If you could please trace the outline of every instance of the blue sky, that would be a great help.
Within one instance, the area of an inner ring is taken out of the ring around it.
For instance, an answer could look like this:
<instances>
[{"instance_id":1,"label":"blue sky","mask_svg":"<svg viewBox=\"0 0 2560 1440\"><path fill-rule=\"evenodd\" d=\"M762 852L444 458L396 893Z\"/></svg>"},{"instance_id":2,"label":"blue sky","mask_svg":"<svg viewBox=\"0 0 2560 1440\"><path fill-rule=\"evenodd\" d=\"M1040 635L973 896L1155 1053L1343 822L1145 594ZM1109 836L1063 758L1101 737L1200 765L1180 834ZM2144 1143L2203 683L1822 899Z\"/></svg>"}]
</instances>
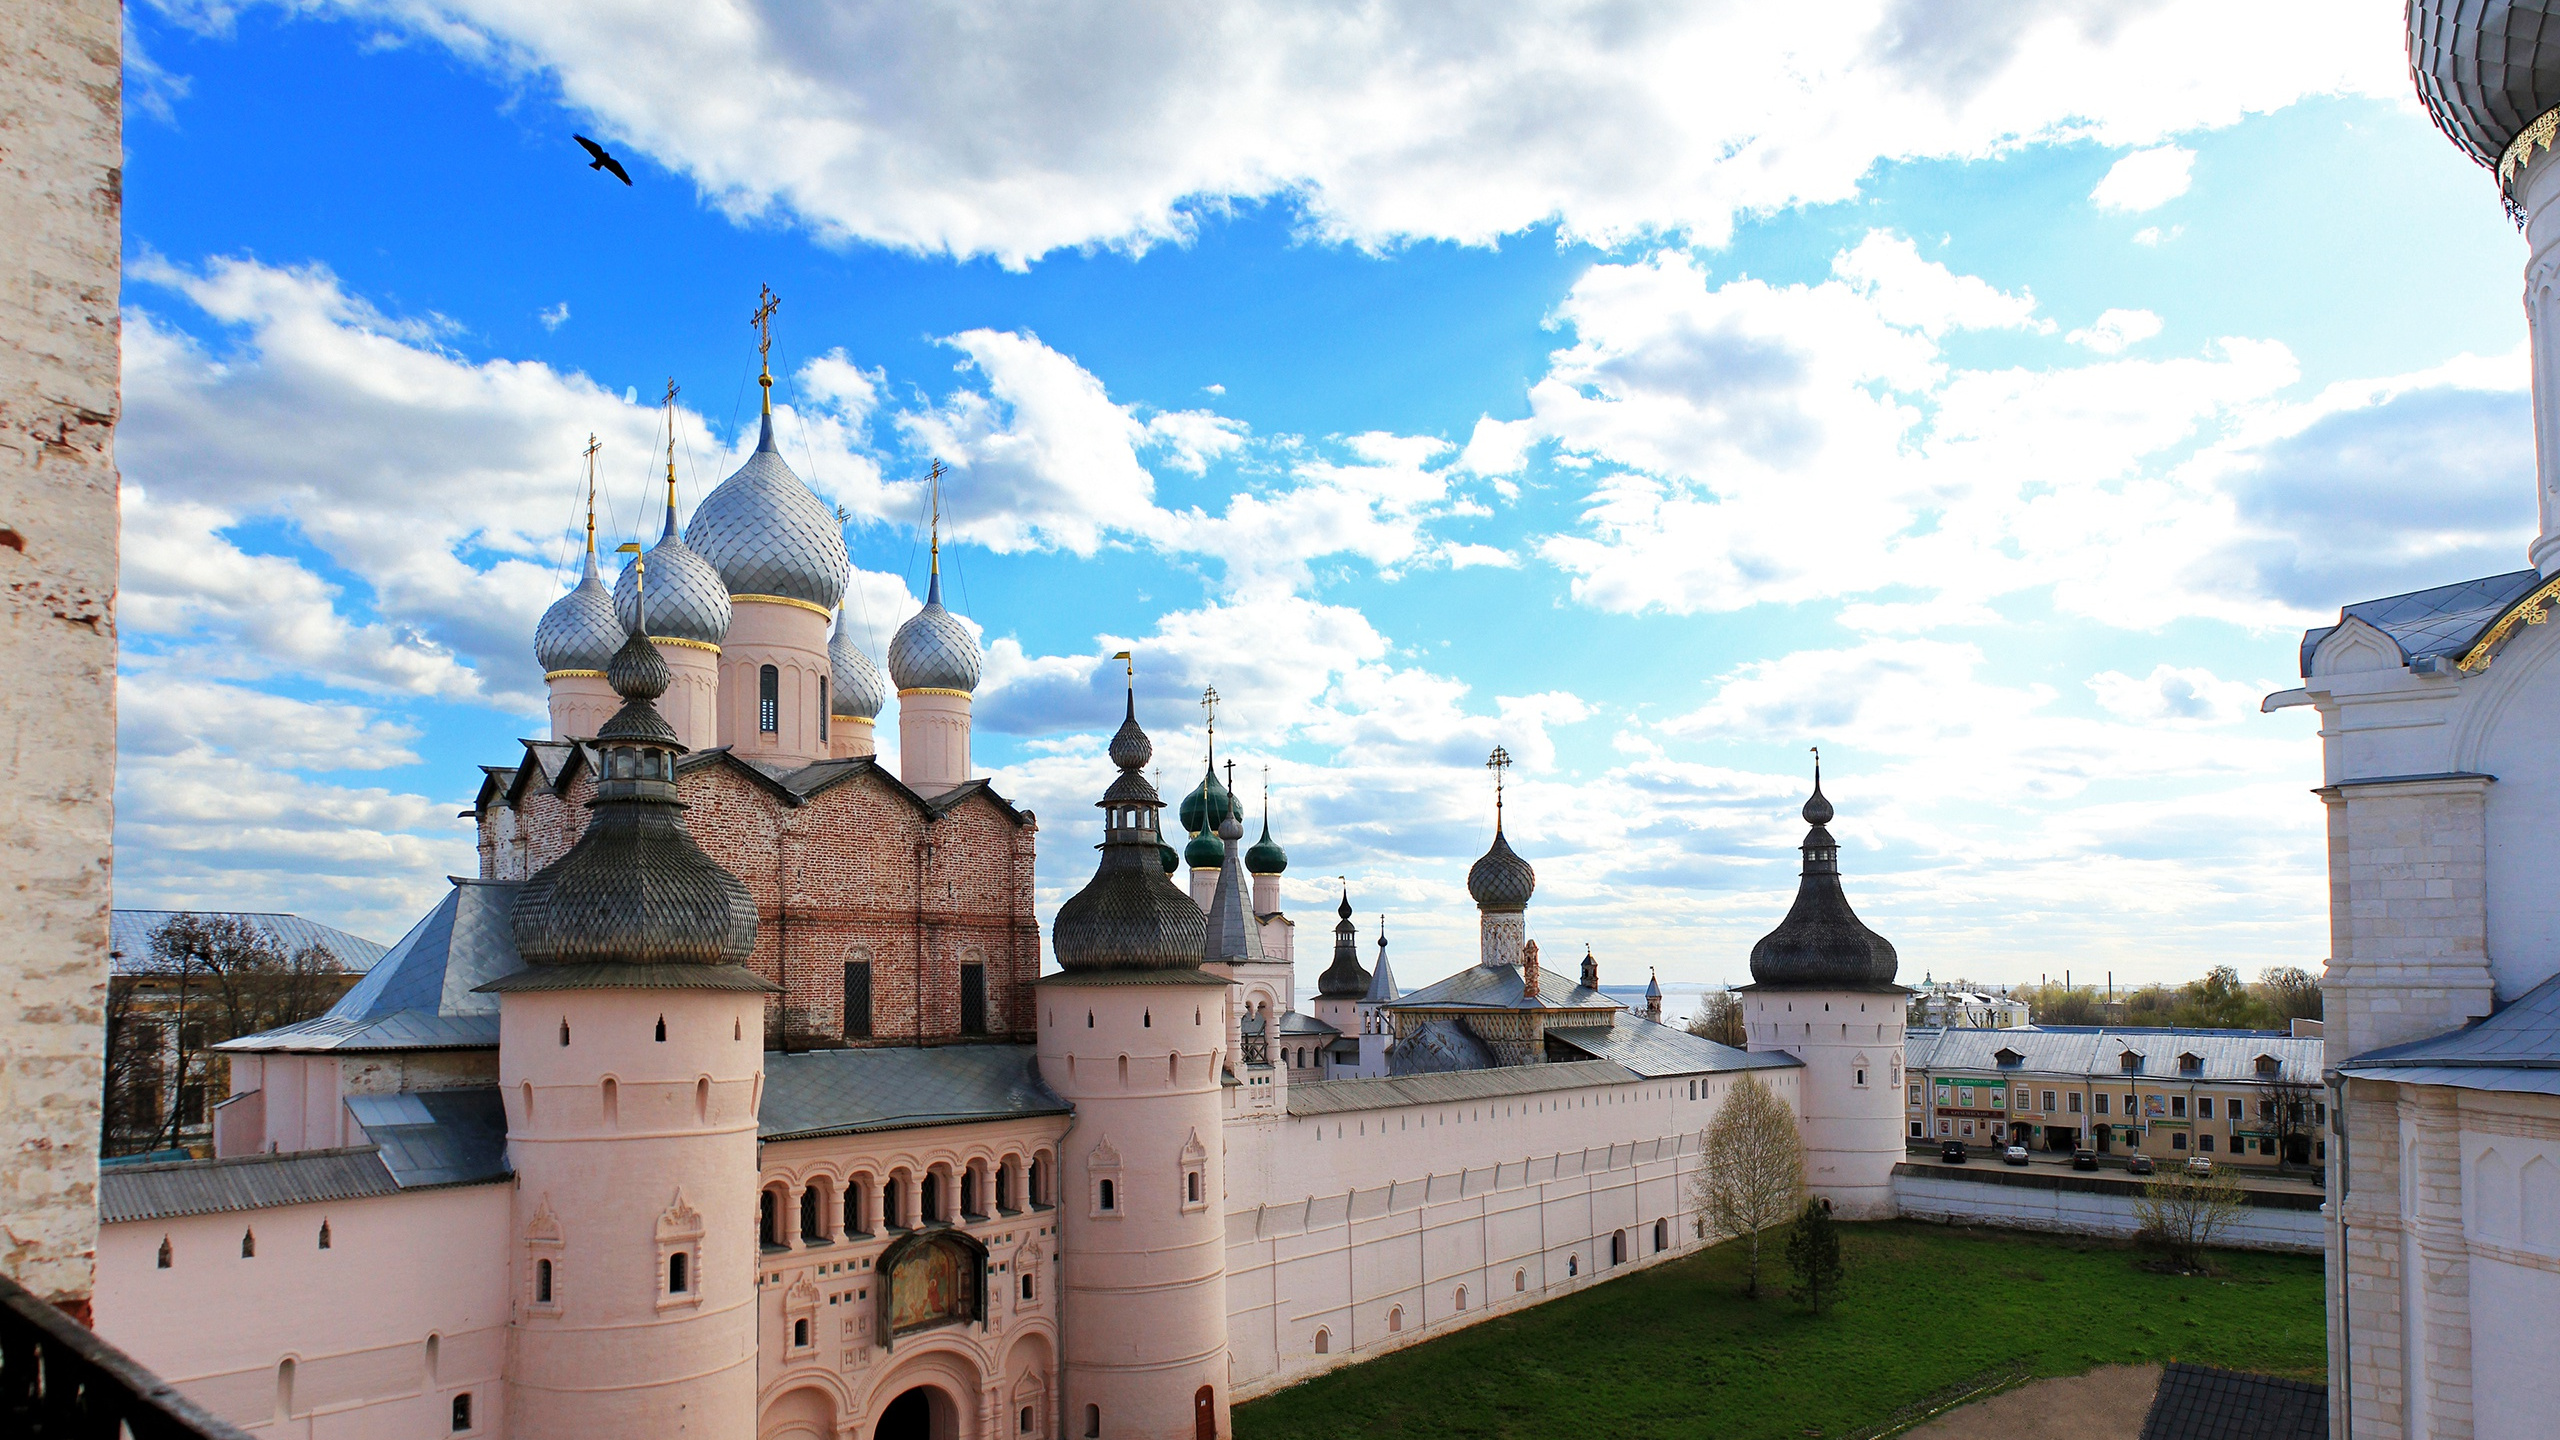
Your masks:
<instances>
[{"instance_id":1,"label":"blue sky","mask_svg":"<svg viewBox=\"0 0 2560 1440\"><path fill-rule=\"evenodd\" d=\"M681 497L695 503L752 439L756 287L780 293L774 357L787 458L852 516L853 617L874 656L924 588L918 474L947 462L950 591L990 646L978 762L1043 819L1042 911L1081 883L1122 647L1133 645L1169 791L1197 776L1199 688L1222 691L1221 750L1270 779L1297 912L1343 873L1418 981L1472 958L1462 872L1488 836L1487 749L1514 753L1512 835L1542 875L1530 928L1554 950L1592 944L1611 980L1731 981L1790 895L1808 746L1822 745L1855 900L1916 976L2183 978L2213 964L2317 964L2325 951L2315 740L2304 712L2258 715L2256 698L2291 683L2297 632L2346 601L2521 567L2533 509L2517 239L2487 178L2432 132L2406 91L2396 6L2037 6L2026 22L1877 0L1804 37L1755 7L1163 8L788 7L418 4L138 5L128 13L126 527L119 904L291 909L389 940L475 861L459 808L540 720L531 623L572 575L583 441L603 436L609 543L640 523L658 388L682 386ZM586 171L572 131L604 139L638 183Z\"/></svg>"}]
</instances>

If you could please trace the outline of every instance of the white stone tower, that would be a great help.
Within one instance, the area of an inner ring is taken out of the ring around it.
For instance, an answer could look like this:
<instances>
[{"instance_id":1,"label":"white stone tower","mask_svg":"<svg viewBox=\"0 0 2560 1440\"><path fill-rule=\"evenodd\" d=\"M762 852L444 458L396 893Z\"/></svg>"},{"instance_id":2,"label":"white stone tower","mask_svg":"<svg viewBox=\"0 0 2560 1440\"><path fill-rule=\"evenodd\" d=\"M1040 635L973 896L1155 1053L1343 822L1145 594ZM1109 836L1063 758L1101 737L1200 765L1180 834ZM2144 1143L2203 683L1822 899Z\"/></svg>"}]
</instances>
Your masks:
<instances>
[{"instance_id":1,"label":"white stone tower","mask_svg":"<svg viewBox=\"0 0 2560 1440\"><path fill-rule=\"evenodd\" d=\"M1369 986L1356 1007L1360 1018L1357 1075L1363 1077L1386 1076L1389 1072L1388 1052L1393 1042L1392 1021L1386 1007L1400 997L1389 963L1386 918L1382 913L1376 945L1377 955Z\"/></svg>"},{"instance_id":2,"label":"white stone tower","mask_svg":"<svg viewBox=\"0 0 2560 1440\"><path fill-rule=\"evenodd\" d=\"M748 1440L756 1426L754 1188L763 996L775 987L742 968L755 940L755 909L743 885L698 849L682 826L672 767L682 747L652 704L671 678L655 648L635 632L607 666L623 707L599 728L600 775L588 827L574 847L527 882L514 903L513 932L527 968L487 986L500 995L500 1078L516 1185L510 1251L517 1288L506 1370L508 1423L518 1435L680 1435Z\"/></svg>"},{"instance_id":3,"label":"white stone tower","mask_svg":"<svg viewBox=\"0 0 2560 1440\"><path fill-rule=\"evenodd\" d=\"M732 617L732 603L718 570L684 543L677 526L674 392L671 386L667 402L667 447L663 528L657 545L627 561L614 589L614 606L618 629L646 632L670 671L670 685L656 706L687 749L707 748L717 743L720 658Z\"/></svg>"},{"instance_id":4,"label":"white stone tower","mask_svg":"<svg viewBox=\"0 0 2560 1440\"><path fill-rule=\"evenodd\" d=\"M928 799L954 788L972 777L970 752L974 688L982 676L982 662L975 635L963 621L943 605L939 584L938 487L935 493L928 595L923 609L898 629L889 646L888 667L899 701L900 772L903 783Z\"/></svg>"},{"instance_id":5,"label":"white stone tower","mask_svg":"<svg viewBox=\"0 0 2560 1440\"><path fill-rule=\"evenodd\" d=\"M1060 971L1039 981L1038 1067L1043 1081L1074 1105L1076 1120L1061 1146L1062 1314L1062 1434L1173 1440L1229 1435L1221 1076L1231 1059L1222 1018L1228 984L1200 969L1208 925L1199 907L1167 880L1159 859L1161 800L1141 772L1153 749L1134 717L1134 693L1109 751L1120 772L1103 797L1104 843L1095 878L1059 908L1052 939Z\"/></svg>"},{"instance_id":6,"label":"white stone tower","mask_svg":"<svg viewBox=\"0 0 2560 1440\"><path fill-rule=\"evenodd\" d=\"M828 757L830 747L821 737L832 672L828 652L828 625L850 579L851 566L837 517L786 465L776 443L769 364L759 377L763 398L759 444L745 463L704 499L683 534L687 545L718 570L734 609L720 653L716 739L743 757L789 768ZM775 303L767 291L756 313L760 351L769 349L769 322Z\"/></svg>"},{"instance_id":7,"label":"white stone tower","mask_svg":"<svg viewBox=\"0 0 2560 1440\"><path fill-rule=\"evenodd\" d=\"M1332 961L1318 977L1314 1018L1334 1027L1344 1038L1360 1037L1364 1029L1364 999L1371 991L1373 976L1359 963L1357 935L1345 886L1337 911ZM1336 1073L1359 1073L1356 1061L1342 1066Z\"/></svg>"},{"instance_id":8,"label":"white stone tower","mask_svg":"<svg viewBox=\"0 0 2560 1440\"><path fill-rule=\"evenodd\" d=\"M620 706L604 675L605 667L623 639L611 598L602 583L597 562L594 497L596 443L591 435L587 455L589 466L583 573L577 585L545 611L535 630L535 654L543 669L547 692L551 739L562 740L589 737Z\"/></svg>"},{"instance_id":9,"label":"white stone tower","mask_svg":"<svg viewBox=\"0 0 2560 1440\"><path fill-rule=\"evenodd\" d=\"M1818 761L1813 792L1801 811L1807 824L1798 896L1786 918L1751 951L1752 984L1740 988L1748 1024L1747 1049L1785 1052L1801 1059L1800 1104L1807 1185L1845 1218L1887 1218L1896 1213L1890 1174L1904 1154L1902 1076L1907 989L1894 982L1899 960L1892 944L1859 921L1840 886L1837 842L1826 828L1835 811L1821 790Z\"/></svg>"}]
</instances>

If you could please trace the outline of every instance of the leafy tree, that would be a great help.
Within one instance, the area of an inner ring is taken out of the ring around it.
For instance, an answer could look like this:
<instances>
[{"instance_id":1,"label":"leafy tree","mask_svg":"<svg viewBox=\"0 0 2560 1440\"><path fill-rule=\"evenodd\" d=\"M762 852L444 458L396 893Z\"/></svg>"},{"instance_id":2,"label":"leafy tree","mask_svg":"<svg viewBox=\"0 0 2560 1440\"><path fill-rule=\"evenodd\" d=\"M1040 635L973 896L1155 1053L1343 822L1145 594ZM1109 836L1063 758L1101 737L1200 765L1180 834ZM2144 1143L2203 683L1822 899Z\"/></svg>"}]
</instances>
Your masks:
<instances>
[{"instance_id":1,"label":"leafy tree","mask_svg":"<svg viewBox=\"0 0 2560 1440\"><path fill-rule=\"evenodd\" d=\"M1761 1232L1786 1220L1803 1192L1802 1153L1794 1111L1754 1076L1737 1080L1705 1136L1702 1164L1693 1186L1698 1215L1692 1224L1699 1235L1747 1236L1749 1251L1746 1296L1758 1296Z\"/></svg>"},{"instance_id":2,"label":"leafy tree","mask_svg":"<svg viewBox=\"0 0 2560 1440\"><path fill-rule=\"evenodd\" d=\"M2272 1012L2278 1027L2294 1019L2318 1020L2323 1015L2322 996L2318 977L2299 966L2277 966L2262 971L2256 988L2262 1001Z\"/></svg>"},{"instance_id":3,"label":"leafy tree","mask_svg":"<svg viewBox=\"0 0 2560 1440\"><path fill-rule=\"evenodd\" d=\"M1836 1295L1844 1276L1837 1231L1827 1207L1820 1200L1808 1198L1792 1225L1785 1249L1786 1261L1796 1280L1793 1295L1818 1312Z\"/></svg>"},{"instance_id":4,"label":"leafy tree","mask_svg":"<svg viewBox=\"0 0 2560 1440\"><path fill-rule=\"evenodd\" d=\"M2196 1175L2181 1168L2163 1173L2145 1184L2134 1204L2142 1241L2163 1250L2173 1265L2186 1272L2199 1273L2207 1269L2203 1252L2236 1220L2243 1202L2240 1187L2226 1174Z\"/></svg>"},{"instance_id":5,"label":"leafy tree","mask_svg":"<svg viewBox=\"0 0 2560 1440\"><path fill-rule=\"evenodd\" d=\"M1731 991L1710 991L1703 996L1698 1011L1688 1019L1684 1028L1692 1035L1737 1048L1747 1048L1747 1030L1742 1007Z\"/></svg>"},{"instance_id":6,"label":"leafy tree","mask_svg":"<svg viewBox=\"0 0 2560 1440\"><path fill-rule=\"evenodd\" d=\"M170 1100L149 1148L175 1146L190 1113L188 1093L206 1094L222 1077L208 1060L208 1048L222 1041L308 1019L325 1011L344 992L346 976L336 956L318 944L288 953L264 929L236 915L183 912L153 931L148 953L130 957L128 973L112 978L107 1012L108 1032L110 1130L121 1121L130 1126L142 1110L136 1087L148 1082L154 1107L162 1083L163 1025L175 1031Z\"/></svg>"}]
</instances>

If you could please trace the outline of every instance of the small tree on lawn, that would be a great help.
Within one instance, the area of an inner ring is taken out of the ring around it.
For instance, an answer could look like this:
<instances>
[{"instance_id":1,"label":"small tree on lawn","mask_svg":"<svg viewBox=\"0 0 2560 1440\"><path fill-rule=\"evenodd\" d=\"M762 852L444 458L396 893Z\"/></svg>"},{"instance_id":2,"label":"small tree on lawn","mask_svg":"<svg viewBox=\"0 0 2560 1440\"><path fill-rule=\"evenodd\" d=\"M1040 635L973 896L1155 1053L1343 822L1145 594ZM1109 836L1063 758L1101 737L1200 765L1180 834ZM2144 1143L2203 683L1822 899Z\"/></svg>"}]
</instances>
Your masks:
<instances>
[{"instance_id":1,"label":"small tree on lawn","mask_svg":"<svg viewBox=\"0 0 2560 1440\"><path fill-rule=\"evenodd\" d=\"M1747 1296L1757 1297L1760 1256L1760 1232L1785 1221L1794 1210L1803 1190L1802 1155L1795 1116L1789 1106L1755 1077L1746 1076L1736 1082L1706 1135L1702 1163L1695 1182L1696 1233L1748 1237Z\"/></svg>"},{"instance_id":2,"label":"small tree on lawn","mask_svg":"<svg viewBox=\"0 0 2560 1440\"><path fill-rule=\"evenodd\" d=\"M2173 1265L2186 1272L2202 1272L2205 1268L2204 1251L2236 1220L2243 1202L2240 1187L2224 1174L2200 1175L2175 1170L2147 1182L2135 1205L2142 1240L2161 1249Z\"/></svg>"},{"instance_id":3,"label":"small tree on lawn","mask_svg":"<svg viewBox=\"0 0 2560 1440\"><path fill-rule=\"evenodd\" d=\"M1836 1293L1844 1274L1837 1231L1828 1211L1819 1199L1807 1199L1790 1230L1785 1252L1786 1261L1796 1280L1794 1295L1818 1312Z\"/></svg>"}]
</instances>

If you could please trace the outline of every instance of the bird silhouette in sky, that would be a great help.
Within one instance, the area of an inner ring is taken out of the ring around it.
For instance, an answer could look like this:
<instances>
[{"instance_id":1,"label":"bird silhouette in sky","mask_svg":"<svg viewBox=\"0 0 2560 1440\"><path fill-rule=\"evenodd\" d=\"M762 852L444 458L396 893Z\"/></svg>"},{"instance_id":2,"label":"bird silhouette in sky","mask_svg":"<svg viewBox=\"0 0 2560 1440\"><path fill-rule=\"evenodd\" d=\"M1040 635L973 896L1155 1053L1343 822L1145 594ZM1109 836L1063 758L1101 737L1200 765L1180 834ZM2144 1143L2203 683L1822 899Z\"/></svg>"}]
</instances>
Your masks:
<instances>
[{"instance_id":1,"label":"bird silhouette in sky","mask_svg":"<svg viewBox=\"0 0 2560 1440\"><path fill-rule=\"evenodd\" d=\"M572 136L593 157L589 169L606 170L627 186L632 185L632 180L620 162L594 141L582 135Z\"/></svg>"}]
</instances>

